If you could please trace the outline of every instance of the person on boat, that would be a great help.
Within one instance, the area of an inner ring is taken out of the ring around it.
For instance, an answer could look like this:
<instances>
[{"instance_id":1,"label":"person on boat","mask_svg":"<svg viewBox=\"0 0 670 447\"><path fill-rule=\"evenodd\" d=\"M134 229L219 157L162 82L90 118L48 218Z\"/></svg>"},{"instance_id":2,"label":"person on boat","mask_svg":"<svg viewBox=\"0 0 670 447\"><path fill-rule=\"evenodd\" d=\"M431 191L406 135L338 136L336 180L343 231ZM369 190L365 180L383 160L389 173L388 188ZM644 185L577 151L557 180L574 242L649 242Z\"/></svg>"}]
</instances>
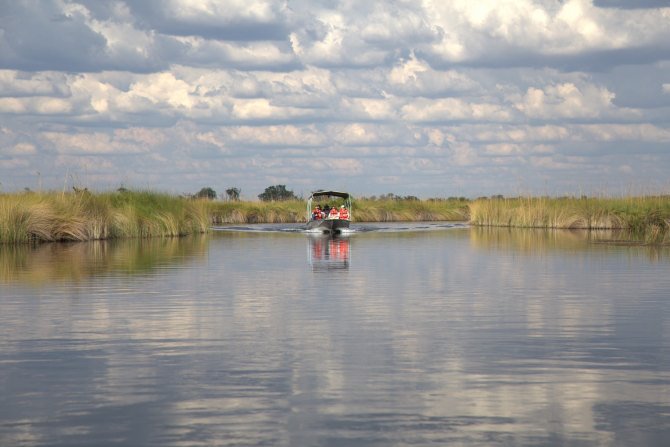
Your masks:
<instances>
[{"instance_id":1,"label":"person on boat","mask_svg":"<svg viewBox=\"0 0 670 447\"><path fill-rule=\"evenodd\" d=\"M349 218L349 213L347 209L344 205L341 205L339 213L339 218L344 220L348 220Z\"/></svg>"},{"instance_id":2,"label":"person on boat","mask_svg":"<svg viewBox=\"0 0 670 447\"><path fill-rule=\"evenodd\" d=\"M329 204L327 202L323 209L324 217L327 217L329 214L331 208Z\"/></svg>"},{"instance_id":3,"label":"person on boat","mask_svg":"<svg viewBox=\"0 0 670 447\"><path fill-rule=\"evenodd\" d=\"M339 214L338 210L336 206L333 206L330 210L328 216L329 219L337 219L339 218Z\"/></svg>"},{"instance_id":4,"label":"person on boat","mask_svg":"<svg viewBox=\"0 0 670 447\"><path fill-rule=\"evenodd\" d=\"M316 205L316 206L313 211L312 215L312 219L315 220L319 220L323 218L323 212L321 209L320 205Z\"/></svg>"}]
</instances>

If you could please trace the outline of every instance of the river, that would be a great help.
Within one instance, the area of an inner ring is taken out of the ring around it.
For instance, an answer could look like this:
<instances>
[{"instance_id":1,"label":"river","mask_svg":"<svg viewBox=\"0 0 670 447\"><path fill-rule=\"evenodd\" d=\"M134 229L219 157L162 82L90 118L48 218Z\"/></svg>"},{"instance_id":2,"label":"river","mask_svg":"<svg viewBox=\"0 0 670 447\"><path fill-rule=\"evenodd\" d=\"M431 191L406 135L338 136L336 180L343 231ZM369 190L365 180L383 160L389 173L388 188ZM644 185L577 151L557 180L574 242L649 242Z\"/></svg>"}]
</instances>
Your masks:
<instances>
[{"instance_id":1,"label":"river","mask_svg":"<svg viewBox=\"0 0 670 447\"><path fill-rule=\"evenodd\" d=\"M0 445L5 446L595 446L666 446L670 437L670 248L611 244L602 233L471 228L461 223L353 225L353 232L334 238L305 234L292 225L258 225L218 229L206 237L63 244L17 247L0 246Z\"/></svg>"}]
</instances>

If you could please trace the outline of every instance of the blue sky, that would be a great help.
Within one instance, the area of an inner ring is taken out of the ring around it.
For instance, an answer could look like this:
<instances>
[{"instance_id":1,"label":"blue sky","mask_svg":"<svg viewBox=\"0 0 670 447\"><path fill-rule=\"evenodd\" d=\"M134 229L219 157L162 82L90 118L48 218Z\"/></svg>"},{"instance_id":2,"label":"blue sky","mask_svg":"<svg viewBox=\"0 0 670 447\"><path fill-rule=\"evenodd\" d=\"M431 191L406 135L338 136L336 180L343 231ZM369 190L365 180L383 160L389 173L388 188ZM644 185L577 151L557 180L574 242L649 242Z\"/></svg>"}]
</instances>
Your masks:
<instances>
[{"instance_id":1,"label":"blue sky","mask_svg":"<svg viewBox=\"0 0 670 447\"><path fill-rule=\"evenodd\" d=\"M366 196L390 193L427 197L536 194L623 194L670 193L670 1L576 0L424 0L402 1L120 0L116 1L0 0L0 191L61 189L76 186L105 191L122 186L188 194L208 185L220 193L233 186L241 189L243 198L254 198L269 185L283 184L300 195L319 188L335 188Z\"/></svg>"}]
</instances>

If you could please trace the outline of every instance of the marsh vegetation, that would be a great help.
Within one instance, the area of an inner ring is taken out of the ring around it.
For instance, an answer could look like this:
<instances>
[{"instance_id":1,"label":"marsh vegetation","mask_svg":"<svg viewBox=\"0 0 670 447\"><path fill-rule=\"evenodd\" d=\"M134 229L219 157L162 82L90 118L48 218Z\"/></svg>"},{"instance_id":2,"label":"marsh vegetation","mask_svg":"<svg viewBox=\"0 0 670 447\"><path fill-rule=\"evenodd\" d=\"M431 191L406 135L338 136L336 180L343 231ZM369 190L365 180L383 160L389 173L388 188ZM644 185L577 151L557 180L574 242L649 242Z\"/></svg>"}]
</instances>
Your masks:
<instances>
[{"instance_id":1,"label":"marsh vegetation","mask_svg":"<svg viewBox=\"0 0 670 447\"><path fill-rule=\"evenodd\" d=\"M306 220L306 202L300 199L250 202L235 200L224 201L181 197L156 192L120 190L106 193L92 193L87 191L38 193L29 192L0 195L0 243L22 243L36 241L70 241L124 238L171 237L206 232L211 225L261 223L300 223ZM474 225L534 228L599 229L625 229L631 236L649 243L670 243L670 196L623 197L619 198L565 197L561 198L539 197L504 198L500 196L470 200L458 198L420 200L416 198L389 195L378 198L361 198L354 200L351 212L355 222L467 221Z\"/></svg>"},{"instance_id":2,"label":"marsh vegetation","mask_svg":"<svg viewBox=\"0 0 670 447\"><path fill-rule=\"evenodd\" d=\"M180 236L207 231L210 221L205 201L184 199L166 194L146 191L131 191L125 190L106 193L92 193L86 190L69 193L58 193L54 192L40 193L28 192L17 194L0 194L0 241L7 243L22 243L38 241L78 241L123 238L164 237Z\"/></svg>"},{"instance_id":3,"label":"marsh vegetation","mask_svg":"<svg viewBox=\"0 0 670 447\"><path fill-rule=\"evenodd\" d=\"M469 203L469 220L471 224L481 226L497 226L527 228L582 229L619 229L627 231L629 236L648 243L670 243L670 196L654 196L632 197L617 198L607 197L594 198L590 197L565 197L559 198L539 197L480 199Z\"/></svg>"},{"instance_id":4,"label":"marsh vegetation","mask_svg":"<svg viewBox=\"0 0 670 447\"><path fill-rule=\"evenodd\" d=\"M351 211L354 221L363 222L434 221L463 221L468 219L468 202L457 199L433 199L424 201L412 199L354 199ZM289 200L254 202L212 202L208 204L214 224L268 223L287 223L306 222L306 204L304 200L293 199Z\"/></svg>"}]
</instances>

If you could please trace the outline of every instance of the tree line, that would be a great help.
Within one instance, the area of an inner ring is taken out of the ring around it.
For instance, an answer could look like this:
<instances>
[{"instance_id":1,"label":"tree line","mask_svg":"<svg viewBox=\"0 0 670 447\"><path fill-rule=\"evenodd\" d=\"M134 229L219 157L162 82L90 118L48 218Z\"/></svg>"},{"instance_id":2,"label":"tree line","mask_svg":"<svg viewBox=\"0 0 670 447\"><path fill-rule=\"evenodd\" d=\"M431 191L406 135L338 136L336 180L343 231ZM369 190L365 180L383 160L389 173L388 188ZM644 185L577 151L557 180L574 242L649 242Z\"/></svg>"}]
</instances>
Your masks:
<instances>
[{"instance_id":1,"label":"tree line","mask_svg":"<svg viewBox=\"0 0 670 447\"><path fill-rule=\"evenodd\" d=\"M259 194L258 197L261 201L267 202L272 201L277 201L294 200L298 198L293 191L287 189L285 185L274 185L266 188L263 193ZM212 187L204 187L192 196L195 198L202 198L212 200L216 199L218 196L217 192ZM240 201L241 188L233 187L225 190L227 200L232 201Z\"/></svg>"},{"instance_id":2,"label":"tree line","mask_svg":"<svg viewBox=\"0 0 670 447\"><path fill-rule=\"evenodd\" d=\"M286 185L277 184L265 188L264 192L258 195L259 200L266 202L294 200L300 199L292 190L288 190ZM402 196L391 193L378 196L360 197L361 200L380 201L421 201L418 197L410 195ZM218 197L217 193L212 187L204 187L198 192L191 197L214 200ZM226 199L230 201L240 201L241 189L236 187L225 189ZM447 199L439 198L430 198L427 200L433 202L438 201L459 201L464 202L470 200L465 197L448 197ZM489 197L492 199L503 199L502 194ZM485 199L488 197L481 197L478 199Z\"/></svg>"}]
</instances>

